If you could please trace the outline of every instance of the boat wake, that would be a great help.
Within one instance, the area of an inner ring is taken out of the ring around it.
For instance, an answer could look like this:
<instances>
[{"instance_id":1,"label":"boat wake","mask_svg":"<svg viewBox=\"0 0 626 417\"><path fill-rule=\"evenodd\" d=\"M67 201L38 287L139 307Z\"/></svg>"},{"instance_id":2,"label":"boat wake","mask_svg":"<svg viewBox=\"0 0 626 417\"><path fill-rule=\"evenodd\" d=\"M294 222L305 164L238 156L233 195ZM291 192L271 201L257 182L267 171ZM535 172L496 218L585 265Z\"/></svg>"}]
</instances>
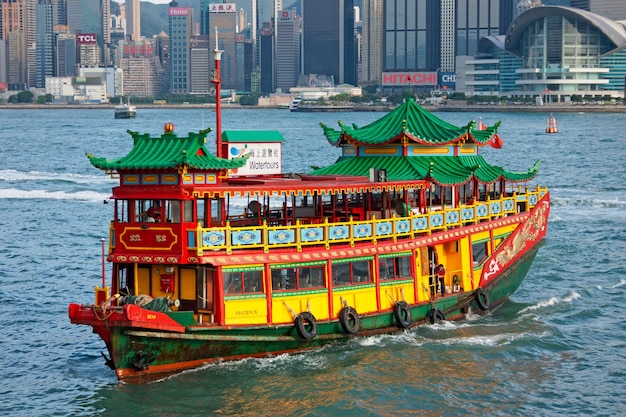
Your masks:
<instances>
[{"instance_id":1,"label":"boat wake","mask_svg":"<svg viewBox=\"0 0 626 417\"><path fill-rule=\"evenodd\" d=\"M68 173L46 172L32 171L26 172L10 169L6 170L0 170L0 181L18 182L33 181L52 181L59 182L59 181L78 184L111 184L117 182L107 177Z\"/></svg>"},{"instance_id":2,"label":"boat wake","mask_svg":"<svg viewBox=\"0 0 626 417\"><path fill-rule=\"evenodd\" d=\"M581 297L580 293L573 291L563 297L552 297L547 300L540 301L536 304L526 307L519 311L519 314L522 315L542 309L555 306L572 303L575 300Z\"/></svg>"},{"instance_id":3,"label":"boat wake","mask_svg":"<svg viewBox=\"0 0 626 417\"><path fill-rule=\"evenodd\" d=\"M79 191L75 192L39 190L21 190L13 188L0 190L0 199L31 200L67 200L93 202L103 203L101 202L109 199L111 193L99 193L91 191Z\"/></svg>"}]
</instances>

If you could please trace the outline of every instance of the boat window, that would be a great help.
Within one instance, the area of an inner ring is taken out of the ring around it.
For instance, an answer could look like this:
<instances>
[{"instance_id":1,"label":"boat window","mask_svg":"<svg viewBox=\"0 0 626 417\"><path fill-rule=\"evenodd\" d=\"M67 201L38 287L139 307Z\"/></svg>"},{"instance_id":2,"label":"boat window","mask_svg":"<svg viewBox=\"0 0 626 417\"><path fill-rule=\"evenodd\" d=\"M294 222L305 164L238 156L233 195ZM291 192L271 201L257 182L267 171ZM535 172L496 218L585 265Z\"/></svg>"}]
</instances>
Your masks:
<instances>
[{"instance_id":1,"label":"boat window","mask_svg":"<svg viewBox=\"0 0 626 417\"><path fill-rule=\"evenodd\" d=\"M183 206L183 202L176 200L160 200L148 199L146 200L135 200L133 205L135 221L140 222L151 223L156 222L181 223L181 206Z\"/></svg>"},{"instance_id":2,"label":"boat window","mask_svg":"<svg viewBox=\"0 0 626 417\"><path fill-rule=\"evenodd\" d=\"M263 292L262 281L262 271L247 271L243 272L235 271L226 271L223 273L225 294L232 294L255 293Z\"/></svg>"},{"instance_id":3,"label":"boat window","mask_svg":"<svg viewBox=\"0 0 626 417\"><path fill-rule=\"evenodd\" d=\"M137 222L145 222L149 223L156 222L161 222L163 213L160 200L135 200L135 211L137 218Z\"/></svg>"},{"instance_id":4,"label":"boat window","mask_svg":"<svg viewBox=\"0 0 626 417\"><path fill-rule=\"evenodd\" d=\"M324 271L323 266L305 266L307 267L285 268L272 268L272 287L274 291L289 290L312 289L324 288Z\"/></svg>"},{"instance_id":5,"label":"boat window","mask_svg":"<svg viewBox=\"0 0 626 417\"><path fill-rule=\"evenodd\" d=\"M472 244L473 258L473 262L475 266L478 265L484 261L488 255L488 242L477 242Z\"/></svg>"},{"instance_id":6,"label":"boat window","mask_svg":"<svg viewBox=\"0 0 626 417\"><path fill-rule=\"evenodd\" d=\"M222 212L223 200L221 199L211 199L211 205L210 203L211 213L211 225L221 225L222 223Z\"/></svg>"},{"instance_id":7,"label":"boat window","mask_svg":"<svg viewBox=\"0 0 626 417\"><path fill-rule=\"evenodd\" d=\"M134 294L134 269L132 265L119 265L117 273L119 293L123 295L130 295Z\"/></svg>"},{"instance_id":8,"label":"boat window","mask_svg":"<svg viewBox=\"0 0 626 417\"><path fill-rule=\"evenodd\" d=\"M473 195L474 195L473 190L472 184L474 184L470 181L459 187L460 201L465 204L473 204L474 200Z\"/></svg>"},{"instance_id":9,"label":"boat window","mask_svg":"<svg viewBox=\"0 0 626 417\"><path fill-rule=\"evenodd\" d=\"M171 201L167 200L166 203L166 211L167 215L166 218L167 222L180 223L181 221L181 201Z\"/></svg>"},{"instance_id":10,"label":"boat window","mask_svg":"<svg viewBox=\"0 0 626 417\"><path fill-rule=\"evenodd\" d=\"M189 202L180 202L183 206L184 218L184 222L194 222L193 210L193 206L192 202L188 201Z\"/></svg>"},{"instance_id":11,"label":"boat window","mask_svg":"<svg viewBox=\"0 0 626 417\"><path fill-rule=\"evenodd\" d=\"M117 222L127 223L133 218L131 210L132 205L130 204L128 200L115 200L115 218Z\"/></svg>"},{"instance_id":12,"label":"boat window","mask_svg":"<svg viewBox=\"0 0 626 417\"><path fill-rule=\"evenodd\" d=\"M443 195L443 201L445 205L449 206L453 206L453 192L454 188L452 187L442 187Z\"/></svg>"},{"instance_id":13,"label":"boat window","mask_svg":"<svg viewBox=\"0 0 626 417\"><path fill-rule=\"evenodd\" d=\"M410 256L398 256L400 257L384 258L379 259L379 272L381 281L385 281L408 278L411 276L410 271Z\"/></svg>"},{"instance_id":14,"label":"boat window","mask_svg":"<svg viewBox=\"0 0 626 417\"><path fill-rule=\"evenodd\" d=\"M196 221L201 223L203 227L207 227L207 225L205 221L204 221L206 217L205 215L205 211L206 207L205 200L204 198L198 198L195 203L196 203L196 217L197 215Z\"/></svg>"},{"instance_id":15,"label":"boat window","mask_svg":"<svg viewBox=\"0 0 626 417\"><path fill-rule=\"evenodd\" d=\"M370 283L372 282L372 275L370 272L370 261L365 260L363 261L347 262L345 263L333 264L332 270L333 286L343 286L355 284Z\"/></svg>"}]
</instances>

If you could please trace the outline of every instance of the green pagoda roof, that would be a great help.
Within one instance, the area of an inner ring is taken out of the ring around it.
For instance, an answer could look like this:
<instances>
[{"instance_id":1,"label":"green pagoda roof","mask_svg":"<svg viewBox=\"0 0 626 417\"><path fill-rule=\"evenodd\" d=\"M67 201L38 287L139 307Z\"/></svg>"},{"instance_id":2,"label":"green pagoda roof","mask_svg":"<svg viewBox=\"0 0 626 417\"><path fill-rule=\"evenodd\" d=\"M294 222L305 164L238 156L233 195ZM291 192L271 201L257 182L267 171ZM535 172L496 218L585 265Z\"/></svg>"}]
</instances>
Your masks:
<instances>
[{"instance_id":1,"label":"green pagoda roof","mask_svg":"<svg viewBox=\"0 0 626 417\"><path fill-rule=\"evenodd\" d=\"M385 169L388 181L418 180L422 179L432 181L440 185L456 185L465 183L475 178L479 182L489 184L501 180L512 182L522 182L532 180L538 173L539 160L535 163L533 167L524 173L518 173L505 170L500 167L489 165L482 156L470 155L457 157L439 156L384 156L362 157L342 157L334 164L314 171L312 175L352 175L369 176L370 168Z\"/></svg>"},{"instance_id":2,"label":"green pagoda roof","mask_svg":"<svg viewBox=\"0 0 626 417\"><path fill-rule=\"evenodd\" d=\"M336 130L321 124L327 139L333 146L340 146L344 144L371 145L380 145L398 142L405 138L415 143L434 146L471 141L480 146L489 144L493 145L500 141L497 132L500 122L491 127L479 126L472 119L466 126L458 127L453 125L425 110L415 102L414 98L408 98L404 103L383 117L361 128L355 125L350 127L339 121L340 129Z\"/></svg>"},{"instance_id":3,"label":"green pagoda roof","mask_svg":"<svg viewBox=\"0 0 626 417\"><path fill-rule=\"evenodd\" d=\"M206 147L206 136L213 129L209 128L196 133L190 132L188 137L179 137L171 131L166 131L159 137L152 137L148 134L138 134L137 132L127 131L133 138L134 144L132 149L126 156L116 159L109 160L89 154L87 156L94 167L108 171L160 170L190 168L199 170L218 171L243 167L250 155L245 155L239 158L227 159L217 157L209 153Z\"/></svg>"}]
</instances>

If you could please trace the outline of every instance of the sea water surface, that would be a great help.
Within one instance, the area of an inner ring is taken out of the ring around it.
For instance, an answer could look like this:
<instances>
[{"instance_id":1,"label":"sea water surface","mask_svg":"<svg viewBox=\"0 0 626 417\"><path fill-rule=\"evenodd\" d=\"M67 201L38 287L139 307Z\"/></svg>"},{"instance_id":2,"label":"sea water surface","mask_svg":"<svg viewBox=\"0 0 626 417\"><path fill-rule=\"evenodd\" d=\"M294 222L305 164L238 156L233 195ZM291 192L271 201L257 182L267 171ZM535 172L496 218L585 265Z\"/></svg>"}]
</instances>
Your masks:
<instances>
[{"instance_id":1,"label":"sea water surface","mask_svg":"<svg viewBox=\"0 0 626 417\"><path fill-rule=\"evenodd\" d=\"M101 243L106 238L113 205L104 204L116 182L91 166L84 153L109 158L123 157L133 146L127 130L160 135L164 122L172 121L179 136L215 125L215 115L210 109L139 109L136 120L114 120L112 110L0 110L0 415L12 416L419 416L619 416L626 410L626 207L626 114L557 113L559 134L544 134L547 113L436 113L442 118L459 126L479 117L489 126L500 120L503 149L483 149L483 155L493 164L522 172L541 159L538 182L551 188L552 208L547 240L519 290L502 306L485 317L472 316L467 321L420 327L393 335L357 338L350 342L296 355L214 364L151 384L138 386L120 383L103 361L104 343L85 326L70 325L67 313L68 302L92 303L93 289L102 280ZM285 137L283 161L286 172L303 172L332 163L340 153L325 142L319 122L336 127L338 121L363 126L385 115L380 113L291 113L285 110L224 110L223 129L278 129ZM214 133L208 138L209 149L214 150Z\"/></svg>"}]
</instances>

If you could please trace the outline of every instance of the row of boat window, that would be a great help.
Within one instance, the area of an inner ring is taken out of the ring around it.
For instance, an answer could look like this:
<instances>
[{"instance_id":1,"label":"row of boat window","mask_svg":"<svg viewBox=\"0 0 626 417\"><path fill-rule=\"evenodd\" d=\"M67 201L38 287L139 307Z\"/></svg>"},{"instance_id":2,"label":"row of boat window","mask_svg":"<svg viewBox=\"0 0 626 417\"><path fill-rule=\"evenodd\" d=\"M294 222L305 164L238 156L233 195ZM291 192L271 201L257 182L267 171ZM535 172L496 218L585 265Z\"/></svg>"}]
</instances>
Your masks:
<instances>
[{"instance_id":1,"label":"row of boat window","mask_svg":"<svg viewBox=\"0 0 626 417\"><path fill-rule=\"evenodd\" d=\"M223 200L219 199L200 199L195 200L194 204L180 200L156 199L116 200L116 220L123 223L134 222L164 222L171 223L192 222L210 218L212 223L222 223L222 217L221 206L225 204L226 215L228 219L237 215L245 215L251 202L244 198ZM307 207L311 208L316 207L320 215L324 214L322 206L342 207L347 204L365 206L364 195L360 194L351 194L336 196L326 195L320 196L319 207L314 198L305 196L298 196L294 202L281 197L272 202L267 198L263 198L263 206L269 212L273 210L277 211L286 210L291 214L292 204L296 211ZM451 188L438 187L436 192L427 191L429 203L441 204L440 192L444 194L446 203L452 203L452 192ZM371 201L372 209L380 209L385 207L384 201L393 201L400 198L400 194L393 193L389 200L380 193L372 193ZM417 190L406 190L409 194L409 202L417 204ZM252 218L255 213L248 213ZM210 225L206 222L205 227Z\"/></svg>"},{"instance_id":2,"label":"row of boat window","mask_svg":"<svg viewBox=\"0 0 626 417\"><path fill-rule=\"evenodd\" d=\"M271 269L272 292L287 291L308 290L325 288L324 271L324 264L314 266L308 266ZM333 287L367 284L374 282L373 265L372 260L359 260L357 261L337 263L332 265L332 281ZM225 293L230 294L258 293L263 292L263 269L253 271L227 271L223 273ZM390 258L380 258L379 263L379 271L378 276L381 282L394 280L407 279L411 277L410 256L401 256Z\"/></svg>"},{"instance_id":3,"label":"row of boat window","mask_svg":"<svg viewBox=\"0 0 626 417\"><path fill-rule=\"evenodd\" d=\"M267 215L275 211L279 217L291 216L295 217L325 215L324 207L329 206L338 208L358 206L373 210L389 208L399 210L393 203L404 200L403 192L395 191L390 194L373 192L368 197L364 194L321 195L318 200L310 196L299 196L292 199L284 197L255 196L252 201L248 198L205 199L199 198L192 202L168 199L142 199L116 200L115 217L118 222L161 222L174 223L203 221L203 227L209 227L215 224L222 224L224 220L239 216L254 217L255 213L248 213L251 202L255 202L254 198L263 200L259 207L265 208ZM469 202L474 192L471 182L457 187L433 186L425 190L424 197L420 198L420 189L406 189L407 200L411 207L446 204L454 206L458 201ZM489 191L497 192L498 186L484 186L480 193L481 197ZM303 210L308 208L316 211L311 213Z\"/></svg>"}]
</instances>

